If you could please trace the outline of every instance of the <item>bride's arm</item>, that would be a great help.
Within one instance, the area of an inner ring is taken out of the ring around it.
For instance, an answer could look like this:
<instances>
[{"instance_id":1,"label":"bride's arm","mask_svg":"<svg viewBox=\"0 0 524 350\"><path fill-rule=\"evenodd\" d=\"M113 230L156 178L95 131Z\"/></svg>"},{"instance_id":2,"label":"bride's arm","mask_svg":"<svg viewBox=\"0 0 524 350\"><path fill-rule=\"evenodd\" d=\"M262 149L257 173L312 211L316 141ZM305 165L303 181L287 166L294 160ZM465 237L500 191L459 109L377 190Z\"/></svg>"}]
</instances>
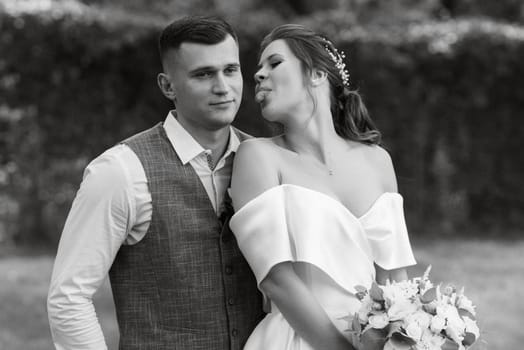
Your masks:
<instances>
[{"instance_id":1,"label":"bride's arm","mask_svg":"<svg viewBox=\"0 0 524 350\"><path fill-rule=\"evenodd\" d=\"M277 307L294 330L315 349L338 349L349 350L354 349L349 342L339 331L334 325L324 310L302 281L296 274L290 262L283 262L273 267L270 271L267 276L260 284L260 288Z\"/></svg>"},{"instance_id":2,"label":"bride's arm","mask_svg":"<svg viewBox=\"0 0 524 350\"><path fill-rule=\"evenodd\" d=\"M376 148L375 158L378 174L381 174L382 185L384 189L384 192L398 193L398 186L395 172L391 157L387 151L380 147ZM388 270L383 269L379 265L375 264L376 278L377 283L384 285L388 279L391 281L402 281L408 279L407 271L405 267Z\"/></svg>"},{"instance_id":3,"label":"bride's arm","mask_svg":"<svg viewBox=\"0 0 524 350\"><path fill-rule=\"evenodd\" d=\"M375 264L376 276L376 280L378 284L385 285L387 280L392 281L390 282L397 281L403 281L408 279L408 276L406 268L399 268L391 270L386 270L380 267L379 265Z\"/></svg>"}]
</instances>

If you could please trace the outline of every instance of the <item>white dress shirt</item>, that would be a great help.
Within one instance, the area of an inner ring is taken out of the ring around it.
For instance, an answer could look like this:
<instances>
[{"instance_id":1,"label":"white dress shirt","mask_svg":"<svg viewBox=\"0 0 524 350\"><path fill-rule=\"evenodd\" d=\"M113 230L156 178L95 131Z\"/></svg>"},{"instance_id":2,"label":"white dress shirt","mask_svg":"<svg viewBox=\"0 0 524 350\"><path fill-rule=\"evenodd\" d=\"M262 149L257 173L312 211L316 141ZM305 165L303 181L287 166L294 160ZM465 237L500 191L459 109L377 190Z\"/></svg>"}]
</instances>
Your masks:
<instances>
[{"instance_id":1,"label":"white dress shirt","mask_svg":"<svg viewBox=\"0 0 524 350\"><path fill-rule=\"evenodd\" d=\"M146 176L142 165L135 153L128 146L120 144L111 148L95 159L86 167L81 185L74 200L62 233L52 275L48 297L48 312L51 331L56 349L63 350L99 350L107 348L92 302L92 297L102 284L121 245L131 245L140 241L145 235L149 227L152 211L151 195L148 188ZM229 141L226 151L213 170L209 166L211 150L206 150L180 125L172 111L168 115L163 125L169 140L183 164L189 163L195 170L201 181L218 216L221 211L220 204L229 185L232 170L233 154L238 149L239 139L231 127Z\"/></svg>"}]
</instances>

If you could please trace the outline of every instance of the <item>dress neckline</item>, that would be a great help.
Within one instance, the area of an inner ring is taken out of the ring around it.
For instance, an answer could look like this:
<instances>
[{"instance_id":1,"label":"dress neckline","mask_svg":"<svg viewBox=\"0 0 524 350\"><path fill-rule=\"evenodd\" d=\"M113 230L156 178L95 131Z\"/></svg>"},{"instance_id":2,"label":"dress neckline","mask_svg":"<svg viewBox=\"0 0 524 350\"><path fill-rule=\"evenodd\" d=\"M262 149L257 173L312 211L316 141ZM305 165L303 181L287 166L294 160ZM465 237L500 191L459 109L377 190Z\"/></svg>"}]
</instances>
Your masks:
<instances>
[{"instance_id":1,"label":"dress neckline","mask_svg":"<svg viewBox=\"0 0 524 350\"><path fill-rule=\"evenodd\" d=\"M289 184L285 183L267 189L249 201L240 208L235 214L241 211L246 207L250 205L250 203L254 201L258 198L276 189L288 187L293 188L299 189L304 191L312 193L327 199L331 202L333 202L339 207L352 217L358 221L362 220L372 212L373 208L375 208L382 199L391 196L397 196L401 198L403 197L398 193L394 192L384 192L381 194L369 205L367 210L365 210L363 214L357 216L351 211L341 202L333 197L323 192L305 187L300 185L293 184Z\"/></svg>"}]
</instances>

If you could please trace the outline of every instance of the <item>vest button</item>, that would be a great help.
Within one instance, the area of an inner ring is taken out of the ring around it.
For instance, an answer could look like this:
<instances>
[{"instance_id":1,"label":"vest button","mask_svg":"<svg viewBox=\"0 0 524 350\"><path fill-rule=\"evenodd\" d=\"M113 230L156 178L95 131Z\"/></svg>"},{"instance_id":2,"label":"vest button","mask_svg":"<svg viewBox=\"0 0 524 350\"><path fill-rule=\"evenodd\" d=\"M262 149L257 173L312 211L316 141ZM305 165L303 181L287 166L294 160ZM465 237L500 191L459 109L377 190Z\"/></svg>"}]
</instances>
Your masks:
<instances>
[{"instance_id":1,"label":"vest button","mask_svg":"<svg viewBox=\"0 0 524 350\"><path fill-rule=\"evenodd\" d=\"M238 330L237 329L233 329L231 333L233 337L236 337L238 334Z\"/></svg>"},{"instance_id":2,"label":"vest button","mask_svg":"<svg viewBox=\"0 0 524 350\"><path fill-rule=\"evenodd\" d=\"M234 299L233 298L229 298L228 300L228 304L230 305L234 305L235 303Z\"/></svg>"},{"instance_id":3,"label":"vest button","mask_svg":"<svg viewBox=\"0 0 524 350\"><path fill-rule=\"evenodd\" d=\"M225 272L227 275L231 275L232 273L232 267L228 265L228 266L225 267Z\"/></svg>"}]
</instances>

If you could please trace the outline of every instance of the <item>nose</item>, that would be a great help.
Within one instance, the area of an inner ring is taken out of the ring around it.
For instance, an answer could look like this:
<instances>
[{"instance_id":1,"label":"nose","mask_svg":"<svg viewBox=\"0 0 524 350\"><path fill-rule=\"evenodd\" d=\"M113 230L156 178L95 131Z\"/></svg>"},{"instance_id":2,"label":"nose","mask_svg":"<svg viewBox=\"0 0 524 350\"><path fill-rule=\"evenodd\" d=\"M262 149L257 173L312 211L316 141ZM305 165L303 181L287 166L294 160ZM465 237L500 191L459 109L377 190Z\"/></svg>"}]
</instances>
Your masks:
<instances>
[{"instance_id":1,"label":"nose","mask_svg":"<svg viewBox=\"0 0 524 350\"><path fill-rule=\"evenodd\" d=\"M222 73L218 73L220 74L217 74L213 85L213 91L214 93L224 95L222 94L227 94L229 90L229 86L226 80L226 78Z\"/></svg>"},{"instance_id":2,"label":"nose","mask_svg":"<svg viewBox=\"0 0 524 350\"><path fill-rule=\"evenodd\" d=\"M264 80L265 80L267 76L263 68L261 68L255 73L254 78L256 83L260 83Z\"/></svg>"}]
</instances>

